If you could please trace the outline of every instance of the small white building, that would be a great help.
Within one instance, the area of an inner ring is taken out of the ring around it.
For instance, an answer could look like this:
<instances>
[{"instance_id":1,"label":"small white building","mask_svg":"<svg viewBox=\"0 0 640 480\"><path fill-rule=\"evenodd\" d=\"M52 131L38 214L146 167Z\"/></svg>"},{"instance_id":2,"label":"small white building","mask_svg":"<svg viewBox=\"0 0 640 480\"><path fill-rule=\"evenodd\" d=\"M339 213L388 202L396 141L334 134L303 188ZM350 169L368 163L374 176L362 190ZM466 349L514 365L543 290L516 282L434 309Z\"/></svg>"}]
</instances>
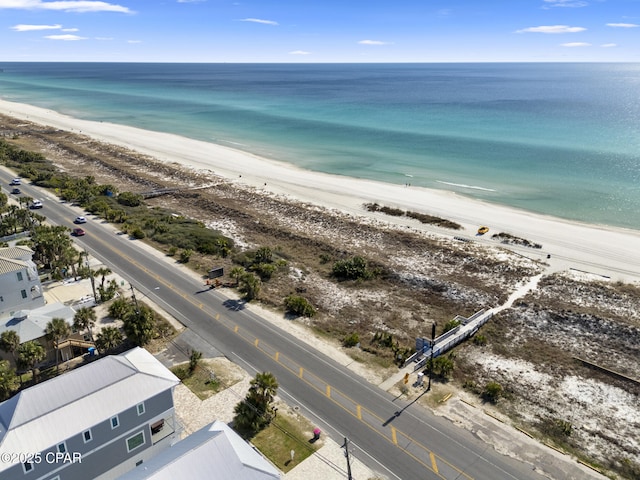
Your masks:
<instances>
[{"instance_id":1,"label":"small white building","mask_svg":"<svg viewBox=\"0 0 640 480\"><path fill-rule=\"evenodd\" d=\"M36 266L32 259L34 252L27 247L21 246L0 248L0 319L20 310L31 310L45 305L45 300L42 291L42 287Z\"/></svg>"}]
</instances>

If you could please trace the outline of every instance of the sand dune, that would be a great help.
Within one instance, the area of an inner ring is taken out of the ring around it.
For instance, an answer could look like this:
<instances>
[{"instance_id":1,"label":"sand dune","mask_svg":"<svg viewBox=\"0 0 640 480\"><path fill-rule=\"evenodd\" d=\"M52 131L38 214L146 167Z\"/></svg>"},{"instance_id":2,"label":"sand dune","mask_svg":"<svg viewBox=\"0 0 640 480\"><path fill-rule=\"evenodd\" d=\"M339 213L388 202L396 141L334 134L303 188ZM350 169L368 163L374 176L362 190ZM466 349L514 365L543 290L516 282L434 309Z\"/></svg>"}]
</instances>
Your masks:
<instances>
[{"instance_id":1,"label":"sand dune","mask_svg":"<svg viewBox=\"0 0 640 480\"><path fill-rule=\"evenodd\" d=\"M523 255L548 261L553 269L562 270L571 268L623 281L640 281L640 231L578 223L478 201L449 192L402 185L397 185L313 172L218 145L165 133L152 132L121 125L76 119L46 109L0 100L0 113L32 122L87 135L101 141L118 145L150 155L164 162L175 162L201 170L208 170L228 179L289 197L358 215L367 215L451 236L462 236L484 243L498 245L495 240L490 240L491 233L506 232L543 245L540 250L512 246ZM369 202L425 213L455 221L464 227L463 231L455 232L420 224L413 220L366 212L361 205ZM475 235L479 225L487 225L490 229L488 234L481 237Z\"/></svg>"}]
</instances>

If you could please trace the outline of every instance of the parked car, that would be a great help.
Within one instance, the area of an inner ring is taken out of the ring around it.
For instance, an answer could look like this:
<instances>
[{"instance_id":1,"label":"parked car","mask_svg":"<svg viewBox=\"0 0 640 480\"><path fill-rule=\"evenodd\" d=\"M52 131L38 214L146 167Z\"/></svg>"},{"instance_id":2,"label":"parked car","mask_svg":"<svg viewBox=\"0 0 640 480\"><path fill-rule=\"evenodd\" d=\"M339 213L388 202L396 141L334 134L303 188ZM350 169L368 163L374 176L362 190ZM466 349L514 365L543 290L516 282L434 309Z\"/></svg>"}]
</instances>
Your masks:
<instances>
[{"instance_id":1,"label":"parked car","mask_svg":"<svg viewBox=\"0 0 640 480\"><path fill-rule=\"evenodd\" d=\"M79 216L75 218L74 223L77 224L83 224L87 222L86 218L83 216Z\"/></svg>"},{"instance_id":2,"label":"parked car","mask_svg":"<svg viewBox=\"0 0 640 480\"><path fill-rule=\"evenodd\" d=\"M81 228L74 228L71 234L74 236L83 236L87 233Z\"/></svg>"},{"instance_id":3,"label":"parked car","mask_svg":"<svg viewBox=\"0 0 640 480\"><path fill-rule=\"evenodd\" d=\"M39 209L43 208L43 204L42 201L38 200L34 200L31 204L30 208L33 209Z\"/></svg>"},{"instance_id":4,"label":"parked car","mask_svg":"<svg viewBox=\"0 0 640 480\"><path fill-rule=\"evenodd\" d=\"M21 185L21 179L19 178L14 178L10 183L10 185Z\"/></svg>"},{"instance_id":5,"label":"parked car","mask_svg":"<svg viewBox=\"0 0 640 480\"><path fill-rule=\"evenodd\" d=\"M17 195L21 194L21 190L18 188L13 188L11 192L13 194Z\"/></svg>"}]
</instances>

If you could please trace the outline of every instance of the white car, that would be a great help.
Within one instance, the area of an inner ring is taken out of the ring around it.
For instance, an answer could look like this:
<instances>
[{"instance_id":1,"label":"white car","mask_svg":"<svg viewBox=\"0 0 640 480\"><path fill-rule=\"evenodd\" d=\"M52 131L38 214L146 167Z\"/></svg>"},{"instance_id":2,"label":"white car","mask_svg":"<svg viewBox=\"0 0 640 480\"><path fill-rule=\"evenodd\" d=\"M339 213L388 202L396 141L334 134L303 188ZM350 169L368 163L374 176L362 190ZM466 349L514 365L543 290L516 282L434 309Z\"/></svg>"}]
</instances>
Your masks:
<instances>
[{"instance_id":1,"label":"white car","mask_svg":"<svg viewBox=\"0 0 640 480\"><path fill-rule=\"evenodd\" d=\"M14 178L10 183L10 185L21 185L21 178Z\"/></svg>"},{"instance_id":2,"label":"white car","mask_svg":"<svg viewBox=\"0 0 640 480\"><path fill-rule=\"evenodd\" d=\"M30 208L33 209L39 209L43 208L43 204L42 201L38 200L34 200L31 204Z\"/></svg>"},{"instance_id":3,"label":"white car","mask_svg":"<svg viewBox=\"0 0 640 480\"><path fill-rule=\"evenodd\" d=\"M75 218L74 223L77 224L83 224L87 222L86 218L83 216L79 216Z\"/></svg>"}]
</instances>

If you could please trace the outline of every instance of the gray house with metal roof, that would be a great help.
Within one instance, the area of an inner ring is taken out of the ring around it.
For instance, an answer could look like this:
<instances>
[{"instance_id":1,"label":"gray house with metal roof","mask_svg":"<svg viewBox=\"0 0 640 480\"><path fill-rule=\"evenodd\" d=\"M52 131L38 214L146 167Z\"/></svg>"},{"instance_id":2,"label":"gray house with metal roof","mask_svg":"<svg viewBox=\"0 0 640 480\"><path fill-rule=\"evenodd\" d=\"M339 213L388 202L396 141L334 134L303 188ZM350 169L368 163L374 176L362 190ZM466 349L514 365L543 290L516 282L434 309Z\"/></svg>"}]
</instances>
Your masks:
<instances>
[{"instance_id":1,"label":"gray house with metal roof","mask_svg":"<svg viewBox=\"0 0 640 480\"><path fill-rule=\"evenodd\" d=\"M145 349L136 348L120 355L108 356L22 391L12 398L0 404L0 477L4 480L21 479L56 480L79 479L113 479L145 462L176 441L178 435L173 402L173 390L180 381Z\"/></svg>"},{"instance_id":2,"label":"gray house with metal roof","mask_svg":"<svg viewBox=\"0 0 640 480\"><path fill-rule=\"evenodd\" d=\"M42 286L38 275L37 268L32 258L34 252L29 248L22 246L0 248L0 318L17 311L34 309L44 305L45 301L42 291Z\"/></svg>"},{"instance_id":3,"label":"gray house with metal roof","mask_svg":"<svg viewBox=\"0 0 640 480\"><path fill-rule=\"evenodd\" d=\"M281 478L280 472L257 451L224 423L216 421L183 439L150 460L121 476L118 480L172 480L182 478L216 480L276 480Z\"/></svg>"}]
</instances>

